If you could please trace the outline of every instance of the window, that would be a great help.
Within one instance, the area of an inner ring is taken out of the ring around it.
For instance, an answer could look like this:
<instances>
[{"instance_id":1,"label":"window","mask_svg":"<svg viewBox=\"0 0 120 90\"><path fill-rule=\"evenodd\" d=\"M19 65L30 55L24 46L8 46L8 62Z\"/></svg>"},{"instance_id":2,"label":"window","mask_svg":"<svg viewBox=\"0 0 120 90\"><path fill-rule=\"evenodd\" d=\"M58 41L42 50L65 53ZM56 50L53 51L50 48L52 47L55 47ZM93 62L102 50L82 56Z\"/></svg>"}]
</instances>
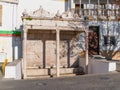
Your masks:
<instances>
[{"instance_id":1,"label":"window","mask_svg":"<svg viewBox=\"0 0 120 90\"><path fill-rule=\"evenodd\" d=\"M80 4L75 4L75 13L77 13L79 15Z\"/></svg>"},{"instance_id":2,"label":"window","mask_svg":"<svg viewBox=\"0 0 120 90\"><path fill-rule=\"evenodd\" d=\"M81 9L84 9L84 4L81 4Z\"/></svg>"},{"instance_id":3,"label":"window","mask_svg":"<svg viewBox=\"0 0 120 90\"><path fill-rule=\"evenodd\" d=\"M115 36L104 36L104 45L111 45L115 46L116 45L116 41Z\"/></svg>"},{"instance_id":4,"label":"window","mask_svg":"<svg viewBox=\"0 0 120 90\"><path fill-rule=\"evenodd\" d=\"M108 36L104 36L104 45L109 45L109 40Z\"/></svg>"},{"instance_id":5,"label":"window","mask_svg":"<svg viewBox=\"0 0 120 90\"><path fill-rule=\"evenodd\" d=\"M115 36L111 36L110 39L110 45L116 45L116 43Z\"/></svg>"}]
</instances>

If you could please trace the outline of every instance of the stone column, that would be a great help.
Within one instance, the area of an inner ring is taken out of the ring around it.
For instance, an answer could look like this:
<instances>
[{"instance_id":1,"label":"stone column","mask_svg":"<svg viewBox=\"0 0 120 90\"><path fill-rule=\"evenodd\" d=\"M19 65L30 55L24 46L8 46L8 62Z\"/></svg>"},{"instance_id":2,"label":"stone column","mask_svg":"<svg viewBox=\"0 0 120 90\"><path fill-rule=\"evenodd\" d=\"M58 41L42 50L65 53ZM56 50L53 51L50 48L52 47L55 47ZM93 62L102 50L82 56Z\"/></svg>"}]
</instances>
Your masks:
<instances>
[{"instance_id":1,"label":"stone column","mask_svg":"<svg viewBox=\"0 0 120 90\"><path fill-rule=\"evenodd\" d=\"M27 51L27 30L28 29L24 28L23 37L23 67L24 77L25 79L27 77L26 72L26 68L27 70L26 65L26 57L27 53L26 55Z\"/></svg>"},{"instance_id":2,"label":"stone column","mask_svg":"<svg viewBox=\"0 0 120 90\"><path fill-rule=\"evenodd\" d=\"M88 54L89 56L88 51L88 32L85 32L85 73L88 73L88 64L89 62L88 61L89 57Z\"/></svg>"},{"instance_id":3,"label":"stone column","mask_svg":"<svg viewBox=\"0 0 120 90\"><path fill-rule=\"evenodd\" d=\"M57 27L56 32L56 51L57 49L56 53L57 51L56 56L56 76L59 77L60 75L60 69L59 71L60 67L60 57L59 59L60 55L59 50L60 52L59 48L60 40L60 31Z\"/></svg>"}]
</instances>

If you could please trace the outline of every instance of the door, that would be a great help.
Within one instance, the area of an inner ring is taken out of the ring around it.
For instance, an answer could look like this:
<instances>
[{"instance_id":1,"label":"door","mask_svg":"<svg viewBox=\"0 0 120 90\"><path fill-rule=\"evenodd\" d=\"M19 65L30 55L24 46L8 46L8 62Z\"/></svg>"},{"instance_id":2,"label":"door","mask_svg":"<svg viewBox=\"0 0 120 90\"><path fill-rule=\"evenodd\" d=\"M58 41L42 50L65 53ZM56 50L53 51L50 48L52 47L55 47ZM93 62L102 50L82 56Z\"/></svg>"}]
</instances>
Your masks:
<instances>
[{"instance_id":1,"label":"door","mask_svg":"<svg viewBox=\"0 0 120 90\"><path fill-rule=\"evenodd\" d=\"M89 55L99 55L99 26L91 26L90 25L89 30L88 42L89 46Z\"/></svg>"}]
</instances>

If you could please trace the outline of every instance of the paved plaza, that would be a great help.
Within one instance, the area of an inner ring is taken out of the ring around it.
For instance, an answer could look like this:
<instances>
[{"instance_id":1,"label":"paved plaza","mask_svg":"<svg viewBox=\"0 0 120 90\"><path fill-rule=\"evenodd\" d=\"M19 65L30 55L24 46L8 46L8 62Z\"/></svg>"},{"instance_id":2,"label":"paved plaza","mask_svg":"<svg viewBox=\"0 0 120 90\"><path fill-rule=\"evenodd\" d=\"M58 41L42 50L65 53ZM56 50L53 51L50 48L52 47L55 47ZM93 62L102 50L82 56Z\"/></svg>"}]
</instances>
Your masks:
<instances>
[{"instance_id":1,"label":"paved plaza","mask_svg":"<svg viewBox=\"0 0 120 90\"><path fill-rule=\"evenodd\" d=\"M58 78L42 79L26 80L15 80L1 79L0 84L0 90L120 90L120 73L106 73L108 74L88 75L84 75L72 77Z\"/></svg>"}]
</instances>

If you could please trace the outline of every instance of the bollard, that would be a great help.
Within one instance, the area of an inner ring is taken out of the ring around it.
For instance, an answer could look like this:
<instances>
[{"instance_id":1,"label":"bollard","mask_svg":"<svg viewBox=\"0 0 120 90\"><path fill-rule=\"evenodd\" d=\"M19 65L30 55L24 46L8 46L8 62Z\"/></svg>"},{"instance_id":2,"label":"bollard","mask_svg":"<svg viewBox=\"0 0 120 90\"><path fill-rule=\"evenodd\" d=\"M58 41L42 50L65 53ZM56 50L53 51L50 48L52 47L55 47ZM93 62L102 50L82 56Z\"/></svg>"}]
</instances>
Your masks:
<instances>
[{"instance_id":1,"label":"bollard","mask_svg":"<svg viewBox=\"0 0 120 90\"><path fill-rule=\"evenodd\" d=\"M9 60L5 59L3 64L2 65L2 74L4 77L5 73L5 68L8 62L8 61Z\"/></svg>"}]
</instances>

